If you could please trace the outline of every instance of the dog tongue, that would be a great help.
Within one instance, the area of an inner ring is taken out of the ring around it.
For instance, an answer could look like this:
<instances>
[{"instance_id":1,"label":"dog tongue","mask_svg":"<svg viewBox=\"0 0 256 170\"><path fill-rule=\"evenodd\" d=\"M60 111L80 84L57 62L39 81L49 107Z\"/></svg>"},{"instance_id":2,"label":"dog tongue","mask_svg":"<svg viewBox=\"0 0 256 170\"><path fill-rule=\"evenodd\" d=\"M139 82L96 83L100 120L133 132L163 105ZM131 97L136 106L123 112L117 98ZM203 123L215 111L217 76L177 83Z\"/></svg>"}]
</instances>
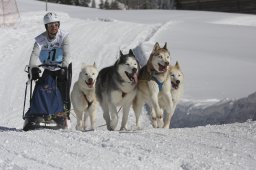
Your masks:
<instances>
[{"instance_id":1,"label":"dog tongue","mask_svg":"<svg viewBox=\"0 0 256 170\"><path fill-rule=\"evenodd\" d=\"M159 70L164 72L165 70L166 72L166 66L159 65Z\"/></svg>"},{"instance_id":2,"label":"dog tongue","mask_svg":"<svg viewBox=\"0 0 256 170\"><path fill-rule=\"evenodd\" d=\"M134 74L133 77L136 84L138 81L138 74Z\"/></svg>"},{"instance_id":3,"label":"dog tongue","mask_svg":"<svg viewBox=\"0 0 256 170\"><path fill-rule=\"evenodd\" d=\"M93 87L93 83L86 83L89 88L92 88Z\"/></svg>"}]
</instances>

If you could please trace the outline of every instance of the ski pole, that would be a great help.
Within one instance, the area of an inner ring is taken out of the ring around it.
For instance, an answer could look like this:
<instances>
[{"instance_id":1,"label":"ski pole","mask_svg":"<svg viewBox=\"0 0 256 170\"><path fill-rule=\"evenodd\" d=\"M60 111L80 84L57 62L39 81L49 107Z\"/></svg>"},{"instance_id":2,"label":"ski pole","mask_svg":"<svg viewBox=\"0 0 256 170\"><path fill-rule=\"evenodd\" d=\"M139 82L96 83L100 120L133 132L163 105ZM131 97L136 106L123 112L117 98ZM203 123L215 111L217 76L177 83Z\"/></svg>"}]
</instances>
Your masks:
<instances>
[{"instance_id":1,"label":"ski pole","mask_svg":"<svg viewBox=\"0 0 256 170\"><path fill-rule=\"evenodd\" d=\"M22 117L24 120L24 115L26 102L27 88L29 81L26 82L25 93L24 101L23 112L23 117Z\"/></svg>"}]
</instances>

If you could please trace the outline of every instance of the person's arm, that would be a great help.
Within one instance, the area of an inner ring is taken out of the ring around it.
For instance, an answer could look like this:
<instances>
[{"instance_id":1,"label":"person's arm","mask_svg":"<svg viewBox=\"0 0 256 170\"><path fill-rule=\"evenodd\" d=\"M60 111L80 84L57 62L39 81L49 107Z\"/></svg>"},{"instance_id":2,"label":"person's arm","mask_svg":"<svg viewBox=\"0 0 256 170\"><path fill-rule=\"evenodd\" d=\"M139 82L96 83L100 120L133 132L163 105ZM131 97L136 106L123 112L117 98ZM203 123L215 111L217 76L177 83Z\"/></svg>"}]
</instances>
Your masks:
<instances>
[{"instance_id":1,"label":"person's arm","mask_svg":"<svg viewBox=\"0 0 256 170\"><path fill-rule=\"evenodd\" d=\"M63 47L63 58L62 67L68 67L69 63L70 65L71 59L70 52L70 48L69 41L70 43L69 39L69 35L67 35L63 40L62 49Z\"/></svg>"},{"instance_id":2,"label":"person's arm","mask_svg":"<svg viewBox=\"0 0 256 170\"><path fill-rule=\"evenodd\" d=\"M29 70L28 78L31 80L36 80L40 77L39 75L40 71L38 67L37 68L37 63L40 50L38 45L35 41L33 48L30 58L29 65L28 69L29 68L28 72Z\"/></svg>"},{"instance_id":3,"label":"person's arm","mask_svg":"<svg viewBox=\"0 0 256 170\"><path fill-rule=\"evenodd\" d=\"M33 48L30 58L29 65L30 68L36 67L37 66L38 58L40 50L38 45L35 41Z\"/></svg>"}]
</instances>

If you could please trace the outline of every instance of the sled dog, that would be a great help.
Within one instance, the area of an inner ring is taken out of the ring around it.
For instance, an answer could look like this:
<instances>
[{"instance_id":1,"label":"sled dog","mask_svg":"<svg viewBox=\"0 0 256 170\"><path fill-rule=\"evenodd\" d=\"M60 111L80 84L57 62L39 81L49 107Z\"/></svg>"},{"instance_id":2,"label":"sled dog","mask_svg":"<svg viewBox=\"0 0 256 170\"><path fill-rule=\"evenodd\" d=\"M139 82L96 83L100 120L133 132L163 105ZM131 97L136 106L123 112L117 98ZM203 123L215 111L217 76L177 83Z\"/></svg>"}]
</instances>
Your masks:
<instances>
[{"instance_id":1,"label":"sled dog","mask_svg":"<svg viewBox=\"0 0 256 170\"><path fill-rule=\"evenodd\" d=\"M127 130L127 124L129 111L133 100L136 94L136 86L138 78L139 64L134 55L131 49L130 49L128 54L123 54L120 50L120 58L116 61L114 65L104 68L99 72L96 83L96 95L99 102L102 108L103 112L103 116L106 122L108 130L115 130L117 126L118 122L118 113L117 108L118 106L122 107L123 111L123 115L122 119L121 128L120 130Z\"/></svg>"},{"instance_id":2,"label":"sled dog","mask_svg":"<svg viewBox=\"0 0 256 170\"><path fill-rule=\"evenodd\" d=\"M95 129L96 115L96 111L98 104L96 99L95 90L95 84L98 73L95 62L93 65L88 65L82 64L81 71L80 71L78 80L75 83L72 90L71 95L71 101L76 115L77 121L76 129L82 131L86 130L86 121L89 115L91 124L91 129L93 130Z\"/></svg>"},{"instance_id":3,"label":"sled dog","mask_svg":"<svg viewBox=\"0 0 256 170\"><path fill-rule=\"evenodd\" d=\"M170 54L167 48L167 44L166 42L163 48L160 47L158 41L154 46L146 65L140 70L138 83L137 88L137 94L135 99L133 103L133 108L135 113L136 119L136 125L137 129L141 129L140 120L142 109L145 103L146 103L150 106L152 114L152 124L154 128L160 127L161 129L163 126L163 110L170 116L173 112L173 105L171 93L170 94L171 88L171 84L169 72ZM164 124L164 128L169 128L167 120L165 120ZM169 120L169 118L166 119Z\"/></svg>"},{"instance_id":4,"label":"sled dog","mask_svg":"<svg viewBox=\"0 0 256 170\"><path fill-rule=\"evenodd\" d=\"M180 66L178 62L175 62L177 63L173 66L170 66L169 71L171 79L171 83L172 87L171 88L171 92L173 104L173 114L176 108L176 107L180 100L183 95L184 91L184 76L180 68ZM172 115L167 115L168 120L166 120L166 126L168 126L169 127ZM169 121L169 125L168 123Z\"/></svg>"}]
</instances>

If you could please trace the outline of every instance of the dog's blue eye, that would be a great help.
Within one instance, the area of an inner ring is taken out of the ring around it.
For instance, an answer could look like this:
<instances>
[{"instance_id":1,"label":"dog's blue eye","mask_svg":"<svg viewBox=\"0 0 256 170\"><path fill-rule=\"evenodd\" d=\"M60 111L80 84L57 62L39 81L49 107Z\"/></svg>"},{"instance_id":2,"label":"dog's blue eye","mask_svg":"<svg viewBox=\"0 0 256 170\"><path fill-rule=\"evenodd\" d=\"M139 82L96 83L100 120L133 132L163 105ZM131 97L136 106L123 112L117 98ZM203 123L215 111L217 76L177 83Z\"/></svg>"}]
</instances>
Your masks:
<instances>
[{"instance_id":1,"label":"dog's blue eye","mask_svg":"<svg viewBox=\"0 0 256 170\"><path fill-rule=\"evenodd\" d=\"M173 77L174 77L174 74L170 75Z\"/></svg>"},{"instance_id":2,"label":"dog's blue eye","mask_svg":"<svg viewBox=\"0 0 256 170\"><path fill-rule=\"evenodd\" d=\"M162 59L164 57L160 56L158 57Z\"/></svg>"}]
</instances>

